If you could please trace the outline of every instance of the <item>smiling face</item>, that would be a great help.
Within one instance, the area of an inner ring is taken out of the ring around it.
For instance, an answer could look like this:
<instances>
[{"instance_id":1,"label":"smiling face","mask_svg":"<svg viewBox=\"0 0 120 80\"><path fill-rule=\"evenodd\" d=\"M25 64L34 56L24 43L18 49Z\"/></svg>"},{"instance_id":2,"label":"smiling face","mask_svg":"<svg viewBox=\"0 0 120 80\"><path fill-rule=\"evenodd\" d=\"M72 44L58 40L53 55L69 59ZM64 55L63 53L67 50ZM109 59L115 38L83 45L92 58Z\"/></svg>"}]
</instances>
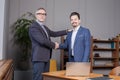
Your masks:
<instances>
[{"instance_id":1,"label":"smiling face","mask_svg":"<svg viewBox=\"0 0 120 80\"><path fill-rule=\"evenodd\" d=\"M74 27L76 27L80 25L80 20L77 15L72 15L70 19L71 25Z\"/></svg>"},{"instance_id":2,"label":"smiling face","mask_svg":"<svg viewBox=\"0 0 120 80\"><path fill-rule=\"evenodd\" d=\"M40 9L36 11L35 15L37 20L41 21L39 22L44 22L46 18L46 11L44 9Z\"/></svg>"}]
</instances>

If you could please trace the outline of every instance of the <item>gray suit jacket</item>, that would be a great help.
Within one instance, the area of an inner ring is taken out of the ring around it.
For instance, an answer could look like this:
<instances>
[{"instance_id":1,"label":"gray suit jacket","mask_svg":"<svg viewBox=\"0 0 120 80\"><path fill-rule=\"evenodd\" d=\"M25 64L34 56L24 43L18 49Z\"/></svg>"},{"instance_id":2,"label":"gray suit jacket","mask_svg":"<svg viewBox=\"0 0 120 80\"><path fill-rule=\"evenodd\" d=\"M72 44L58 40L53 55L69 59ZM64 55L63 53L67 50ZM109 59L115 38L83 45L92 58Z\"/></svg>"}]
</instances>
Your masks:
<instances>
[{"instance_id":1,"label":"gray suit jacket","mask_svg":"<svg viewBox=\"0 0 120 80\"><path fill-rule=\"evenodd\" d=\"M60 31L55 32L50 30L50 29L45 26L45 28L47 32L49 37L46 36L46 34L40 25L35 21L36 22L32 22L34 23L29 27L29 34L32 44L32 61L45 61L45 62L49 60L51 56L52 50L52 48L55 48L55 45L52 41L51 43L50 37L56 37L68 34L66 32L66 30Z\"/></svg>"}]
</instances>

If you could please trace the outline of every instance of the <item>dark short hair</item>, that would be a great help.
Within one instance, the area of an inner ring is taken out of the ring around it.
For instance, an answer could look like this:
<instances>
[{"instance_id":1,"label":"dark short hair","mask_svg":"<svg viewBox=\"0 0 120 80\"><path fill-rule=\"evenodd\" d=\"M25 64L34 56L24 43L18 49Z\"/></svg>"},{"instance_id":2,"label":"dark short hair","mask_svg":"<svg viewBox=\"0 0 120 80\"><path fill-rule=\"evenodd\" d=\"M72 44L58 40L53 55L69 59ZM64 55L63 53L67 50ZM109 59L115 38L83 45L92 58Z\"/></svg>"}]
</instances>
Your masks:
<instances>
[{"instance_id":1,"label":"dark short hair","mask_svg":"<svg viewBox=\"0 0 120 80\"><path fill-rule=\"evenodd\" d=\"M37 11L40 10L44 10L46 12L45 8L38 8Z\"/></svg>"},{"instance_id":2,"label":"dark short hair","mask_svg":"<svg viewBox=\"0 0 120 80\"><path fill-rule=\"evenodd\" d=\"M80 14L76 12L72 12L70 15L70 19L71 17L72 16L77 15L79 20L80 18Z\"/></svg>"}]
</instances>

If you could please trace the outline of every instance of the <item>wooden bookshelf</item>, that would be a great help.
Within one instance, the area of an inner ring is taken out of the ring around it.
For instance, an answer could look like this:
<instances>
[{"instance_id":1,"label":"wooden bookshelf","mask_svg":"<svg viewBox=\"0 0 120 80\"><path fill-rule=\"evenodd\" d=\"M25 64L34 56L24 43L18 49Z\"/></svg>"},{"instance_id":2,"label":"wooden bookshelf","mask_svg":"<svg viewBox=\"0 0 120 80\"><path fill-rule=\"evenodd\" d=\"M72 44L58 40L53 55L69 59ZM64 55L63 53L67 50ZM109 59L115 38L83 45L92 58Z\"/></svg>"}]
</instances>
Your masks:
<instances>
[{"instance_id":1,"label":"wooden bookshelf","mask_svg":"<svg viewBox=\"0 0 120 80\"><path fill-rule=\"evenodd\" d=\"M112 40L101 40L93 39L93 36L91 42L92 40L91 44L92 42L91 46L92 45L91 49L91 53L92 57L91 55L92 66L93 68L91 69L105 69L103 68L107 69L111 69L115 67L119 66L119 49L120 51L119 46L119 40L120 39L116 38ZM95 58L95 53L93 52L96 52L100 54L98 55L103 54L107 55L109 54L112 56L110 57L111 56L105 57L107 56L103 57L105 56L100 57L102 56L96 57ZM95 65L96 62L97 64L97 61L101 61L105 62L108 61L112 63L108 64L110 63L102 65L101 64L99 65L100 64ZM103 45L107 45L110 47L100 47L98 46L102 44ZM111 46L113 42L114 44L114 48L112 47ZM93 45L98 45L96 47ZM99 52L103 52L104 53L99 53ZM108 52L110 53L107 53Z\"/></svg>"},{"instance_id":2,"label":"wooden bookshelf","mask_svg":"<svg viewBox=\"0 0 120 80\"><path fill-rule=\"evenodd\" d=\"M90 57L91 67L91 71L92 73L93 69L102 69L106 68L111 69L115 67L119 66L119 59L120 61L119 55L120 47L119 49L120 41L118 38L116 38L113 40L101 40L103 39L100 40L94 39L92 36L91 41L91 48ZM61 50L61 70L65 69L65 65L68 58L67 55L63 55L68 52L66 51L68 50ZM110 64L106 65L105 64L103 65L94 65L96 61L100 61L104 62L108 61L111 62L112 65L108 65ZM95 57L94 54L95 52L99 52L97 53L102 52L104 52L99 54L104 54L105 55L109 54L112 56L107 56L109 57L105 56ZM109 47L100 47L98 46L102 44L103 45L109 45ZM61 43L65 42L64 41L64 36L62 36L61 39ZM114 48L111 47L111 43L114 43ZM97 45L97 47L94 47L94 45ZM108 52L110 53L107 53Z\"/></svg>"}]
</instances>

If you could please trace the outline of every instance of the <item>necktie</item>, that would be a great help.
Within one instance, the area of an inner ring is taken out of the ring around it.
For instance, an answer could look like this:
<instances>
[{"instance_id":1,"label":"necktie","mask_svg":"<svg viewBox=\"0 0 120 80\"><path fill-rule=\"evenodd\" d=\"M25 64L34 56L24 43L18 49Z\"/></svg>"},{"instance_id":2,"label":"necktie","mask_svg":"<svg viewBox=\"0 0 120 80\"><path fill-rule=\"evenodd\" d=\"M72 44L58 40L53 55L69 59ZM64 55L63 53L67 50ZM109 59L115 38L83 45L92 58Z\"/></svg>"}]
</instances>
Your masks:
<instances>
[{"instance_id":1,"label":"necktie","mask_svg":"<svg viewBox=\"0 0 120 80\"><path fill-rule=\"evenodd\" d=\"M44 26L42 25L41 25L47 37L48 38L49 38L48 34Z\"/></svg>"}]
</instances>

